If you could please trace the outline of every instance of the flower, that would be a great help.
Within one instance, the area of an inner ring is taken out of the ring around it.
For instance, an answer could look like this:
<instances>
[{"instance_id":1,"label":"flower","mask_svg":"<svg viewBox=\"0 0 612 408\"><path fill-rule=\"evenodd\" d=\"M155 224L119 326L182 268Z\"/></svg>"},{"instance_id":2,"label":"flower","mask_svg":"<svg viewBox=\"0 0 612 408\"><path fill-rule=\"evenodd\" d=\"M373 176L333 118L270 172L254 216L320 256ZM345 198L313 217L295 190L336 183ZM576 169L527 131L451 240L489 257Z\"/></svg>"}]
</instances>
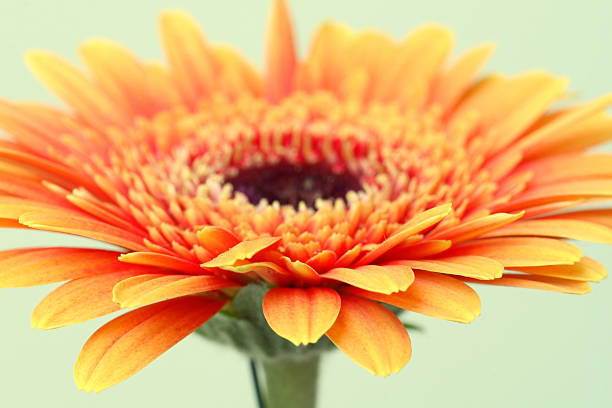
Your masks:
<instances>
[{"instance_id":1,"label":"flower","mask_svg":"<svg viewBox=\"0 0 612 408\"><path fill-rule=\"evenodd\" d=\"M195 22L181 11L163 13L159 22L168 65L142 62L119 45L101 39L84 42L79 52L89 72L84 73L56 55L38 51L29 53L26 61L37 76L71 108L67 111L32 103L0 102L0 125L11 138L0 143L0 226L56 231L92 238L124 248L118 251L80 248L31 248L0 252L0 287L15 287L69 281L51 292L34 310L31 325L44 330L77 323L127 308L133 309L99 328L84 345L74 368L78 388L98 392L131 376L220 311L231 312L234 298L244 286L263 282L272 287L263 298L263 313L272 330L297 345L315 343L325 335L354 362L383 377L400 370L410 359L411 347L406 328L385 304L438 318L467 323L480 314L480 299L468 283L514 286L574 293L588 293L590 282L604 278L605 268L562 238L612 243L612 209L584 209L581 205L612 197L612 155L584 151L612 138L612 120L604 111L612 102L611 94L586 104L552 111L549 106L565 97L566 80L544 72L474 79L493 48L486 43L445 64L453 40L446 27L423 25L399 43L376 31L355 31L334 22L322 25L304 59L298 59L286 4L276 0L271 10L263 76L230 47L209 45Z\"/></svg>"}]
</instances>

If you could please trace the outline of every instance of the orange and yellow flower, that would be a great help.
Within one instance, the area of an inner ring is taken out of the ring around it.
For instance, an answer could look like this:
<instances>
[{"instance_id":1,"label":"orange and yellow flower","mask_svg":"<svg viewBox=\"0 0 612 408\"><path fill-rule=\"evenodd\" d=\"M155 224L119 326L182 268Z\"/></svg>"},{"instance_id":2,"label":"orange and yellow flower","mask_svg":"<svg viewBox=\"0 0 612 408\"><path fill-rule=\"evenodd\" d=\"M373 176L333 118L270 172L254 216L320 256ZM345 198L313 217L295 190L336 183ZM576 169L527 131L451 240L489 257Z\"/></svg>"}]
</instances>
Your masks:
<instances>
[{"instance_id":1,"label":"orange and yellow flower","mask_svg":"<svg viewBox=\"0 0 612 408\"><path fill-rule=\"evenodd\" d=\"M264 72L260 73L230 46L210 45L193 19L178 10L162 13L159 26L167 64L144 62L119 45L103 39L86 41L79 49L87 73L49 52L31 51L26 60L35 75L70 107L66 111L41 104L0 101L0 126L10 138L0 142L0 226L64 232L113 244L123 249L31 248L0 252L0 287L18 287L68 281L45 297L32 314L32 327L50 329L81 322L127 308L133 309L99 328L84 345L74 368L78 388L99 391L128 378L224 308L231 308L232 298L244 286L262 281L272 287L263 298L263 311L270 328L296 345L315 343L324 335L359 365L382 377L399 371L411 357L411 343L404 325L384 304L443 319L467 323L480 314L480 299L468 282L576 293L589 292L589 283L606 277L605 268L563 238L612 243L612 210L579 207L612 197L612 155L585 151L612 138L612 118L604 112L612 103L612 94L581 105L550 111L550 105L566 97L567 80L541 71L510 76L493 75L475 79L494 47L480 44L447 64L453 38L447 28L435 25L422 26L398 42L375 30L356 31L335 22L320 26L304 58L298 56L286 3L277 0L270 11Z\"/></svg>"}]
</instances>

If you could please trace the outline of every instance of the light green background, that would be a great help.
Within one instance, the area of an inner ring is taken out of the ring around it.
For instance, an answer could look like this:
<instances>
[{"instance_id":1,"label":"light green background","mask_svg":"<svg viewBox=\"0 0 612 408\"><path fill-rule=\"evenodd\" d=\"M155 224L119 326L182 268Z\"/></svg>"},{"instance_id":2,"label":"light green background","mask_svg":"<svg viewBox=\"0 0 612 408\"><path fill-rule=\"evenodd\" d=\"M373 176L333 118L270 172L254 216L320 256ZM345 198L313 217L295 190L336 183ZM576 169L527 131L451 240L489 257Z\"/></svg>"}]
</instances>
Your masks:
<instances>
[{"instance_id":1,"label":"light green background","mask_svg":"<svg viewBox=\"0 0 612 408\"><path fill-rule=\"evenodd\" d=\"M425 333L412 334L414 357L401 373L384 380L373 377L338 352L328 356L322 366L320 407L352 406L357 407L605 407L612 406L612 306L612 282L604 281L585 297L506 288L478 288L483 302L482 316L469 326L416 316L417 323L425 325ZM584 100L612 90L612 7L607 0L574 2L519 0L510 2L471 1L293 1L293 12L302 51L312 30L322 19L339 19L357 27L373 26L388 31L398 38L422 22L437 21L450 25L456 32L456 49L462 50L481 41L492 40L500 47L486 70L512 72L533 68L545 68L572 78L571 88ZM72 365L83 342L105 319L49 332L32 331L29 326L29 312L50 288L0 290L0 407L127 407L132 405L154 407L255 407L245 359L231 351L195 337L186 339L133 378L96 396L77 391L72 380ZM92 36L106 36L124 43L145 58L160 58L155 22L158 11L172 6L188 10L201 22L210 40L233 43L259 65L267 1L162 1L80 1L0 1L0 96L13 99L56 101L30 76L22 62L22 52L29 48L47 48L75 59L74 49L79 41ZM55 234L0 230L0 248L48 245L78 245L85 241ZM612 250L604 245L583 245L585 252L612 268Z\"/></svg>"}]
</instances>

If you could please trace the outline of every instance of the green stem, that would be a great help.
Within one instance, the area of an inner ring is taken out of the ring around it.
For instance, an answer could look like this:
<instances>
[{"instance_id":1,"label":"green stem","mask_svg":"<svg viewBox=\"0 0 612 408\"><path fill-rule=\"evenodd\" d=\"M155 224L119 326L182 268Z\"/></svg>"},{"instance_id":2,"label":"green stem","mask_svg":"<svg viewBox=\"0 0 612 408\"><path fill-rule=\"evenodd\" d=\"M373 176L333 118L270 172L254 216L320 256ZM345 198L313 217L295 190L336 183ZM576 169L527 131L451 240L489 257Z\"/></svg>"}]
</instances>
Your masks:
<instances>
[{"instance_id":1,"label":"green stem","mask_svg":"<svg viewBox=\"0 0 612 408\"><path fill-rule=\"evenodd\" d=\"M256 369L256 379L261 390L262 399L264 404L264 408L315 408L319 362L319 354L297 358L279 358L260 360L255 363Z\"/></svg>"}]
</instances>

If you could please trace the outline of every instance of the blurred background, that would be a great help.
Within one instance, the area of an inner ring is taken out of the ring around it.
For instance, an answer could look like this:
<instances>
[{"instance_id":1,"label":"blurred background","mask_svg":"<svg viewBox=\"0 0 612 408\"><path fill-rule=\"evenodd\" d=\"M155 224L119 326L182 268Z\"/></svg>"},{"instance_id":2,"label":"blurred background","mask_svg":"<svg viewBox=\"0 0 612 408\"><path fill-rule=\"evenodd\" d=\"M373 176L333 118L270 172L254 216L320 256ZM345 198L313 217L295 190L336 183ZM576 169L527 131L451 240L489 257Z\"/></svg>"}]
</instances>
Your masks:
<instances>
[{"instance_id":1,"label":"blurred background","mask_svg":"<svg viewBox=\"0 0 612 408\"><path fill-rule=\"evenodd\" d=\"M337 351L323 360L319 407L389 407L511 407L522 406L567 407L612 407L612 280L593 285L593 294L578 296L508 288L478 287L483 304L482 316L469 326L413 315L411 320L424 327L424 332L412 332L413 358L400 374L384 379L372 376ZM570 88L578 100L585 100L612 91L612 5L607 0L571 2L519 0L508 2L465 0L460 2L442 1L304 0L290 2L301 50L305 51L311 33L322 20L337 19L356 27L376 27L400 38L419 24L435 21L449 25L456 33L455 53L483 41L494 41L499 47L485 71L514 73L540 67L571 78ZM107 320L103 318L64 329L44 332L29 329L29 312L52 287L0 290L0 407L125 407L134 404L151 408L173 406L256 407L246 359L237 353L194 336L187 338L131 379L95 396L77 391L72 378L72 367L81 346L94 330ZM21 59L25 50L32 48L48 49L76 60L76 45L85 38L104 36L121 42L145 59L160 59L162 54L157 41L156 18L159 11L169 7L185 9L200 21L210 41L231 43L260 66L268 1L150 0L146 1L98 0L13 1L0 0L0 97L58 103L29 73ZM34 246L97 246L95 242L58 234L28 231L0 230L0 249ZM612 249L603 245L578 243L585 253L612 268Z\"/></svg>"}]
</instances>

